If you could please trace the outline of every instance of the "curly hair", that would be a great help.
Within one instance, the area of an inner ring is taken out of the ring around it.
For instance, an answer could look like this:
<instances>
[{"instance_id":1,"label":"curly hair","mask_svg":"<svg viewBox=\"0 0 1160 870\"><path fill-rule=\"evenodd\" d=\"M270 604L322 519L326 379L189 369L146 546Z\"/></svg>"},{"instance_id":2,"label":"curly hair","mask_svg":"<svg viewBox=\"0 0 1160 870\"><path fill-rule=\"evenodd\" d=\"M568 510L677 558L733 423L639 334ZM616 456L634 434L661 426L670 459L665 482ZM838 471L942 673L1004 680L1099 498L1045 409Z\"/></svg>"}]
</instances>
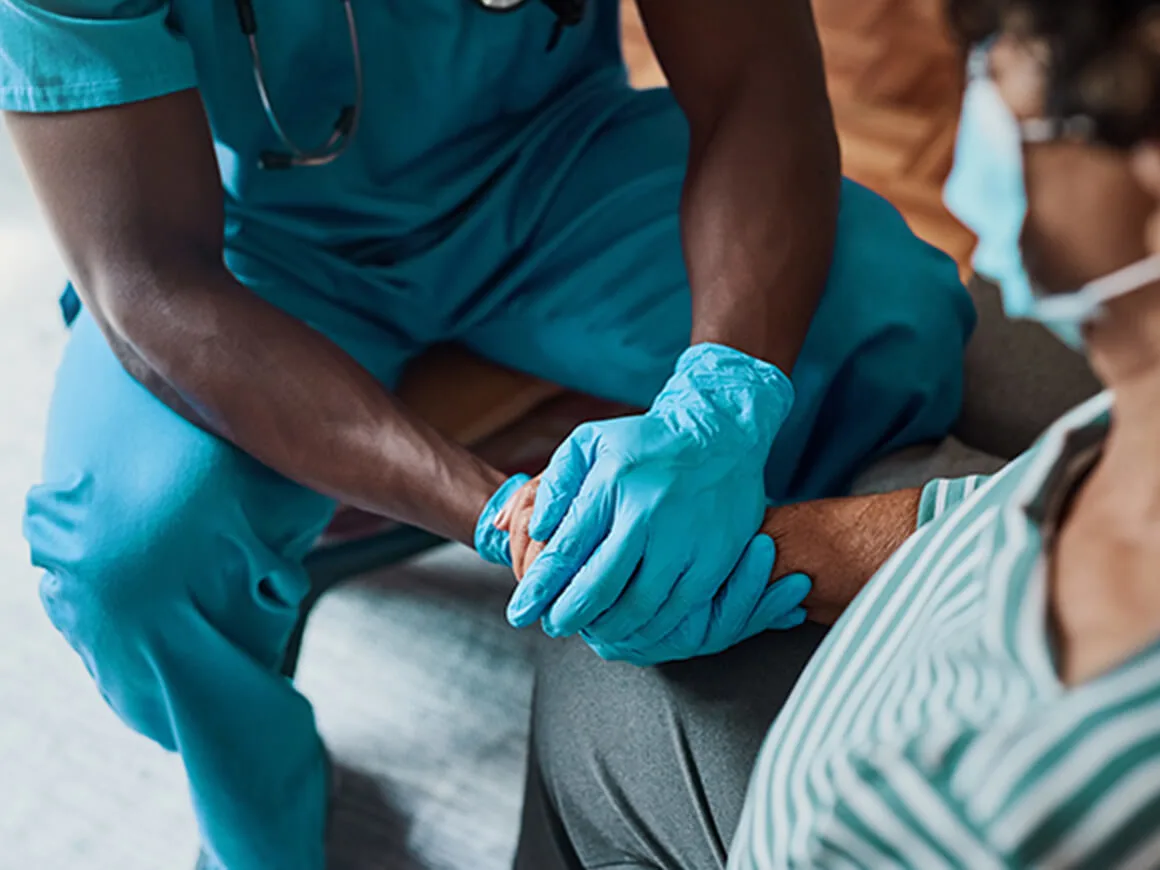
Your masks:
<instances>
[{"instance_id":1,"label":"curly hair","mask_svg":"<svg viewBox=\"0 0 1160 870\"><path fill-rule=\"evenodd\" d=\"M948 0L951 25L966 42L975 43L997 33L1007 33L1021 40L1046 48L1047 65L1048 115L1059 118L1081 115L1093 120L1098 141L1123 149L1160 135L1160 0Z\"/></svg>"}]
</instances>

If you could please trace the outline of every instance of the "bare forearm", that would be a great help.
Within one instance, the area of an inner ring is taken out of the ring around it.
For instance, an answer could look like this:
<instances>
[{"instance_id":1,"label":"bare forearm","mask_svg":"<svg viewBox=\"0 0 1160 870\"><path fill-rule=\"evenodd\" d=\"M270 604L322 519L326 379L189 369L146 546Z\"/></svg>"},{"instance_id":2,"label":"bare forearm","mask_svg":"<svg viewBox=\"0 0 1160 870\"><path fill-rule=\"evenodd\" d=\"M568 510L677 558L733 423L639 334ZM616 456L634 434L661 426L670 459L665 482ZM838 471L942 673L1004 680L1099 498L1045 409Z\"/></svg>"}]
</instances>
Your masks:
<instances>
[{"instance_id":1,"label":"bare forearm","mask_svg":"<svg viewBox=\"0 0 1160 870\"><path fill-rule=\"evenodd\" d=\"M693 343L708 341L729 345L791 371L824 288L832 254L840 187L838 147L827 102L782 92L772 94L755 81L739 91L691 163L683 203L683 235L693 295Z\"/></svg>"},{"instance_id":2,"label":"bare forearm","mask_svg":"<svg viewBox=\"0 0 1160 870\"><path fill-rule=\"evenodd\" d=\"M404 520L463 541L471 541L476 517L501 480L500 474L405 413L371 376L328 339L259 298L236 281L223 265L224 205L210 129L198 93L185 91L152 100L85 112L39 115L8 114L6 119L86 305L128 371L180 414L229 440L285 476L351 504Z\"/></svg>"},{"instance_id":3,"label":"bare forearm","mask_svg":"<svg viewBox=\"0 0 1160 870\"><path fill-rule=\"evenodd\" d=\"M791 371L819 301L828 274L836 228L840 187L840 154L825 82L820 44L809 0L715 0L711 5L694 0L638 0L648 32L675 95L690 123L690 155L682 206L683 237L693 299L693 342L714 342L731 346Z\"/></svg>"},{"instance_id":4,"label":"bare forearm","mask_svg":"<svg viewBox=\"0 0 1160 870\"><path fill-rule=\"evenodd\" d=\"M179 413L210 429L286 476L352 505L406 521L465 542L471 542L476 517L503 476L409 415L367 372L328 339L239 286L224 270L169 279L163 293L149 286L136 294L125 283L151 279L117 274L103 280L118 280L122 314L103 327L129 372Z\"/></svg>"},{"instance_id":5,"label":"bare forearm","mask_svg":"<svg viewBox=\"0 0 1160 870\"><path fill-rule=\"evenodd\" d=\"M797 572L805 573L813 580L814 588L804 604L812 621L831 625L878 570L915 530L921 489L909 489L887 494L816 501L770 509L761 530L772 537L777 545L777 561L773 580Z\"/></svg>"}]
</instances>

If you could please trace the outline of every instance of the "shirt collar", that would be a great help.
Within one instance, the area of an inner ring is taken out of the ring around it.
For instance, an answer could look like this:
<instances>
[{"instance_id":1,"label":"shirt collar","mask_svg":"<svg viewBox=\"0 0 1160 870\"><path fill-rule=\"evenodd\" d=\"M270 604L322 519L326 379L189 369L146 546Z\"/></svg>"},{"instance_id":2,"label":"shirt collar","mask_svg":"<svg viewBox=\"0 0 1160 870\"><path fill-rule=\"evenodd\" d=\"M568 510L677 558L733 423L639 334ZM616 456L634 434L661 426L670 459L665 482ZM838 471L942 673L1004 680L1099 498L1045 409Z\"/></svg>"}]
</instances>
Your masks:
<instances>
[{"instance_id":1,"label":"shirt collar","mask_svg":"<svg viewBox=\"0 0 1160 870\"><path fill-rule=\"evenodd\" d=\"M1105 391L1066 414L1045 433L1033 460L1034 464L1023 482L1018 501L1030 521L1039 526L1053 527L1057 522L1070 494L1076 485L1091 469L1102 451L1102 446L1107 436L1114 395L1111 391Z\"/></svg>"}]
</instances>

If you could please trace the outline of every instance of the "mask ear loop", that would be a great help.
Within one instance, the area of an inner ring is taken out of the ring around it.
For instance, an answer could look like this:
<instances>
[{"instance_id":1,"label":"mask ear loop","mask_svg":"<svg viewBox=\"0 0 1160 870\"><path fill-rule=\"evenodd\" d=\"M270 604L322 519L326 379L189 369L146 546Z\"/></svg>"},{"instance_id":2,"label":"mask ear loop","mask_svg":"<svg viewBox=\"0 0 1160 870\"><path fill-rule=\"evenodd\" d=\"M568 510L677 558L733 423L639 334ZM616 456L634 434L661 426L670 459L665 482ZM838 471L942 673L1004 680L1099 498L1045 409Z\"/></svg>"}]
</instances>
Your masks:
<instances>
[{"instance_id":1,"label":"mask ear loop","mask_svg":"<svg viewBox=\"0 0 1160 870\"><path fill-rule=\"evenodd\" d=\"M1160 281L1160 255L1152 255L1140 261L1090 283L1083 292L1098 304L1103 303L1136 290L1144 288Z\"/></svg>"},{"instance_id":2,"label":"mask ear loop","mask_svg":"<svg viewBox=\"0 0 1160 870\"><path fill-rule=\"evenodd\" d=\"M1160 253L1148 257L1092 282L1077 292L1056 297L1048 296L1039 297L1037 304L1043 317L1054 319L1067 319L1076 318L1083 322L1099 318L1104 303L1160 282Z\"/></svg>"}]
</instances>

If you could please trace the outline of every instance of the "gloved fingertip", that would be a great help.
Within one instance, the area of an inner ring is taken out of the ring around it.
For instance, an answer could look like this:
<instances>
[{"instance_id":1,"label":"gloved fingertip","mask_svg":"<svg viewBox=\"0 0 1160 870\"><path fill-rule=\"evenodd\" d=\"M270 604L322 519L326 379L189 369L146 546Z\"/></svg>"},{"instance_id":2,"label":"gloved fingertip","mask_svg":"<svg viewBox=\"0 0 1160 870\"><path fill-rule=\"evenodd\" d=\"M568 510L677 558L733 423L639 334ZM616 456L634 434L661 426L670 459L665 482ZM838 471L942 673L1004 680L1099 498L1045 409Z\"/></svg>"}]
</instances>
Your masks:
<instances>
[{"instance_id":1,"label":"gloved fingertip","mask_svg":"<svg viewBox=\"0 0 1160 870\"><path fill-rule=\"evenodd\" d=\"M577 632L571 630L566 620L562 620L553 616L552 612L549 608L548 612L541 621L543 629L546 635L554 639L558 639L570 636Z\"/></svg>"},{"instance_id":2,"label":"gloved fingertip","mask_svg":"<svg viewBox=\"0 0 1160 870\"><path fill-rule=\"evenodd\" d=\"M507 621L515 628L525 628L536 622L540 617L544 609L543 604L543 588L540 584L525 577L510 599L506 612Z\"/></svg>"},{"instance_id":3,"label":"gloved fingertip","mask_svg":"<svg viewBox=\"0 0 1160 870\"><path fill-rule=\"evenodd\" d=\"M776 560L776 544L771 536L762 533L755 536L751 542L748 549L749 555L754 559L763 563L768 562L771 570Z\"/></svg>"},{"instance_id":4,"label":"gloved fingertip","mask_svg":"<svg viewBox=\"0 0 1160 870\"><path fill-rule=\"evenodd\" d=\"M537 619L535 608L526 608L514 610L509 608L507 615L507 621L514 629L526 629L535 623Z\"/></svg>"},{"instance_id":5,"label":"gloved fingertip","mask_svg":"<svg viewBox=\"0 0 1160 870\"><path fill-rule=\"evenodd\" d=\"M553 639L558 639L566 635L552 615L550 610L541 620L541 627L545 635Z\"/></svg>"},{"instance_id":6,"label":"gloved fingertip","mask_svg":"<svg viewBox=\"0 0 1160 870\"><path fill-rule=\"evenodd\" d=\"M734 572L734 577L744 577L751 580L757 578L768 578L773 571L776 561L776 548L772 538L765 535L757 535L747 546Z\"/></svg>"},{"instance_id":7,"label":"gloved fingertip","mask_svg":"<svg viewBox=\"0 0 1160 870\"><path fill-rule=\"evenodd\" d=\"M795 600L798 604L807 597L812 589L812 581L806 574L796 573L782 578L773 585L782 597L789 600Z\"/></svg>"},{"instance_id":8,"label":"gloved fingertip","mask_svg":"<svg viewBox=\"0 0 1160 870\"><path fill-rule=\"evenodd\" d=\"M803 624L807 618L807 613L805 609L801 607L797 607L784 616L777 628L783 630L795 628Z\"/></svg>"}]
</instances>

